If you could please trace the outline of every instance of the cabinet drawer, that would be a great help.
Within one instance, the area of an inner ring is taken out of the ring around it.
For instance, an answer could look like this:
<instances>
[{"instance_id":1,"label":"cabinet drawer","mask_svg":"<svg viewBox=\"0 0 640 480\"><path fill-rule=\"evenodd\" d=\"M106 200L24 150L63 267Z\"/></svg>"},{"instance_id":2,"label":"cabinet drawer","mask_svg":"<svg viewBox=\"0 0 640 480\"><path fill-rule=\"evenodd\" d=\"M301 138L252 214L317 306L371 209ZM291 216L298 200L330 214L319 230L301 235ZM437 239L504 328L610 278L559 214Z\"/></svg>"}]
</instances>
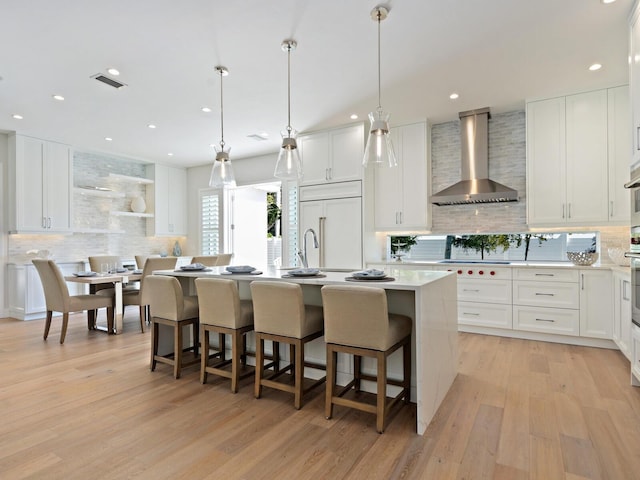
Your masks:
<instances>
[{"instance_id":1,"label":"cabinet drawer","mask_svg":"<svg viewBox=\"0 0 640 480\"><path fill-rule=\"evenodd\" d=\"M533 307L514 305L513 310L513 326L514 330L519 330L535 332L559 334L577 336L579 335L579 310Z\"/></svg>"},{"instance_id":2,"label":"cabinet drawer","mask_svg":"<svg viewBox=\"0 0 640 480\"><path fill-rule=\"evenodd\" d=\"M506 305L466 302L458 302L458 324L485 326L499 328L512 329L512 310L510 305Z\"/></svg>"},{"instance_id":3,"label":"cabinet drawer","mask_svg":"<svg viewBox=\"0 0 640 480\"><path fill-rule=\"evenodd\" d=\"M517 305L540 306L544 307L565 308L578 309L580 304L578 284L554 282L513 281L513 304Z\"/></svg>"},{"instance_id":4,"label":"cabinet drawer","mask_svg":"<svg viewBox=\"0 0 640 480\"><path fill-rule=\"evenodd\" d=\"M489 303L511 304L512 294L512 288L511 281L505 280L485 280L465 279L458 278L458 301Z\"/></svg>"},{"instance_id":5,"label":"cabinet drawer","mask_svg":"<svg viewBox=\"0 0 640 480\"><path fill-rule=\"evenodd\" d=\"M516 280L552 281L557 282L579 282L579 271L576 269L568 268L564 269L544 268L515 268L513 271L513 279Z\"/></svg>"}]
</instances>

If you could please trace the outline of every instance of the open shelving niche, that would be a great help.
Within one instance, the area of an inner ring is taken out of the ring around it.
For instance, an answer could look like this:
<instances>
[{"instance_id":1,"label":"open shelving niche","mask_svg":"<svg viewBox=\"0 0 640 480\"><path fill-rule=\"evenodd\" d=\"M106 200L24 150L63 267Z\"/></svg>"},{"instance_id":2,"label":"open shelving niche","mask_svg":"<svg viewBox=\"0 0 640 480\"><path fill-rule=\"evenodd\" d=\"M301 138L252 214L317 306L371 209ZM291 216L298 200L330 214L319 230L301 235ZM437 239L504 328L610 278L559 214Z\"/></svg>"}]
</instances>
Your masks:
<instances>
[{"instance_id":1,"label":"open shelving niche","mask_svg":"<svg viewBox=\"0 0 640 480\"><path fill-rule=\"evenodd\" d=\"M82 186L74 187L74 192L84 196L88 196L109 199L122 199L127 197L126 193L121 191L117 191L101 187ZM141 177L137 177L114 173L109 173L108 178L123 182L128 182L143 185L153 184L154 180ZM146 212L141 213L119 210L109 210L110 216L126 217L153 218L155 214ZM86 228L74 228L74 233L125 233L124 229L100 228L94 228L88 227Z\"/></svg>"}]
</instances>

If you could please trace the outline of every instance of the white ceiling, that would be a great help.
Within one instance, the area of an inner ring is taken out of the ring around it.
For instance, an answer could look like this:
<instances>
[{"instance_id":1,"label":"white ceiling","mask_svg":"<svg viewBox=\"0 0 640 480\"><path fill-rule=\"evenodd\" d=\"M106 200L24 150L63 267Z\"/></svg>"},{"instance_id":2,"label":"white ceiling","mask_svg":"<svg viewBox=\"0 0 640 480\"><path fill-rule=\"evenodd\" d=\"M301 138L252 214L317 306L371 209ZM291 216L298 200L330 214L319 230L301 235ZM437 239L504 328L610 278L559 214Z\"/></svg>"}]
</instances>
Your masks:
<instances>
[{"instance_id":1,"label":"white ceiling","mask_svg":"<svg viewBox=\"0 0 640 480\"><path fill-rule=\"evenodd\" d=\"M349 115L356 112L362 121L377 104L377 28L369 13L377 3L372 0L28 0L0 0L0 129L72 144L78 148L169 164L193 166L212 162L213 150L210 145L220 141L219 82L214 66L225 65L231 73L224 81L225 138L234 159L278 151L280 132L287 123L286 93L287 59L279 44L290 37L299 43L292 55L292 127L304 131L351 123ZM599 0L391 0L385 4L391 11L382 25L382 106L391 113L391 125L427 118L435 123L457 119L458 112L490 105L494 113L523 108L525 99L540 98L628 83L627 23L633 0L619 0L606 6ZM89 77L115 66L127 87L117 91ZM258 142L246 136L265 131L270 140ZM598 73L587 70L594 61L604 65ZM447 98L453 90L461 96L456 102ZM63 103L52 99L53 93L65 96ZM200 110L204 105L214 110L207 114ZM23 120L12 119L14 113L22 114ZM158 125L154 131L146 127L151 123Z\"/></svg>"}]
</instances>

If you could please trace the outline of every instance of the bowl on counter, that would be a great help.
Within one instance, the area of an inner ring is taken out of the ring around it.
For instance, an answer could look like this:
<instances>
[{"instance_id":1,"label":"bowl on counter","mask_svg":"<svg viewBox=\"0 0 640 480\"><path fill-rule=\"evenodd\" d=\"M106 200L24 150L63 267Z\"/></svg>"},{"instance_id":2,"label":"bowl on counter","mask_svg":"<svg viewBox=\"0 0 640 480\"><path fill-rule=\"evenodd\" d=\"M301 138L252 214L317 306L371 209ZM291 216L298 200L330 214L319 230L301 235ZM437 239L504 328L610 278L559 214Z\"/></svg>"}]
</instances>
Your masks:
<instances>
[{"instance_id":1,"label":"bowl on counter","mask_svg":"<svg viewBox=\"0 0 640 480\"><path fill-rule=\"evenodd\" d=\"M598 257L598 253L594 252L586 252L567 252L567 257L574 265L587 266L591 265L597 261Z\"/></svg>"}]
</instances>

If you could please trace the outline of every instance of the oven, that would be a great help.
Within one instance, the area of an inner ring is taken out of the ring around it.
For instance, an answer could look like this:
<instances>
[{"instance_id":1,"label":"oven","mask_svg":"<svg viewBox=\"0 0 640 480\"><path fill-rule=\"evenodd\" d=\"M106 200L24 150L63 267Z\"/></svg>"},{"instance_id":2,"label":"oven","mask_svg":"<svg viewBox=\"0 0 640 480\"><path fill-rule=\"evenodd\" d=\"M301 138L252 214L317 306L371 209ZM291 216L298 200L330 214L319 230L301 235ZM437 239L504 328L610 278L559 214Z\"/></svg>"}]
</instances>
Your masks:
<instances>
[{"instance_id":1,"label":"oven","mask_svg":"<svg viewBox=\"0 0 640 480\"><path fill-rule=\"evenodd\" d=\"M640 226L640 166L630 172L631 181L624 185L624 187L630 190L630 213L631 211L630 225L635 226ZM632 235L632 243L634 239ZM636 240L640 240L640 238L636 238Z\"/></svg>"},{"instance_id":2,"label":"oven","mask_svg":"<svg viewBox=\"0 0 640 480\"><path fill-rule=\"evenodd\" d=\"M632 226L630 229L630 251L625 254L626 257L630 258L631 280L632 292L631 291L632 308L632 322L640 328L640 224L635 224L638 226Z\"/></svg>"}]
</instances>

